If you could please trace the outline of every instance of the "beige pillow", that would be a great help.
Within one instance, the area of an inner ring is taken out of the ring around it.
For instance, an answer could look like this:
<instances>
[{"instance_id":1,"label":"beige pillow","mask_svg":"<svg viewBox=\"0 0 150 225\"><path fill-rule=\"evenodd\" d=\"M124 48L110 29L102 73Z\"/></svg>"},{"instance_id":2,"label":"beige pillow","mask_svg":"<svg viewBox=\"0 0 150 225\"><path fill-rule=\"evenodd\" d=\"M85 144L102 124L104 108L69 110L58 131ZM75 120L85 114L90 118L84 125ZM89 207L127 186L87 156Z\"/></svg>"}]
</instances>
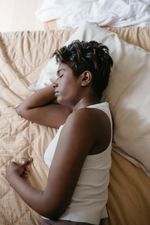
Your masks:
<instances>
[{"instance_id":1,"label":"beige pillow","mask_svg":"<svg viewBox=\"0 0 150 225\"><path fill-rule=\"evenodd\" d=\"M149 144L150 140L150 96L149 92L150 82L150 54L143 49L139 47L132 45L128 44L122 40L118 38L117 34L108 31L99 27L95 24L86 23L82 25L74 32L66 43L66 45L73 41L77 39L86 41L95 40L101 42L109 47L111 55L113 59L114 63L108 87L105 92L105 98L109 101L112 114L114 122L114 137L113 142L115 150L120 153L128 159L137 166L141 167L147 175L150 175L150 148ZM44 81L44 75L43 78Z\"/></svg>"}]
</instances>

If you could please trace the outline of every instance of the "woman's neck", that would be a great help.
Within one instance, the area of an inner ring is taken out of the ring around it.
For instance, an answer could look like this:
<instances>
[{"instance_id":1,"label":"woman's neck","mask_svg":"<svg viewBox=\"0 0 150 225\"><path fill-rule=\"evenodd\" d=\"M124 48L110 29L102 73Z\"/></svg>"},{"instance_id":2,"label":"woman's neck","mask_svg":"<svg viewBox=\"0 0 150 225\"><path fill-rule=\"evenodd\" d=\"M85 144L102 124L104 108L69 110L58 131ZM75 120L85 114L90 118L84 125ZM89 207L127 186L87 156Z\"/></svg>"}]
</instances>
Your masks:
<instances>
[{"instance_id":1,"label":"woman's neck","mask_svg":"<svg viewBox=\"0 0 150 225\"><path fill-rule=\"evenodd\" d=\"M76 105L74 106L73 111L75 111L81 108L84 108L90 105L96 104L100 102L100 99L96 96L91 96L89 97L82 97Z\"/></svg>"}]
</instances>

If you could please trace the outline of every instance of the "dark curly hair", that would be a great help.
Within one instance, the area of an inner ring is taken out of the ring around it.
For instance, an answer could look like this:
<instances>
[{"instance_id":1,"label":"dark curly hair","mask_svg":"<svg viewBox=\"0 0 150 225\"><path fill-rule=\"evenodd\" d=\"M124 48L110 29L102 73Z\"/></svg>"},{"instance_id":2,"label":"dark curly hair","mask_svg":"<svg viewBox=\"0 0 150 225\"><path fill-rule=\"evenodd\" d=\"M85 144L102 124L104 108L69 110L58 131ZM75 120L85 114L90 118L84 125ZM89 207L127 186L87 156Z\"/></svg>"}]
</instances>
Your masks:
<instances>
[{"instance_id":1,"label":"dark curly hair","mask_svg":"<svg viewBox=\"0 0 150 225\"><path fill-rule=\"evenodd\" d=\"M89 70L92 74L92 86L93 90L97 96L101 98L102 94L104 90L107 86L109 79L110 72L113 65L113 61L110 55L109 56L109 51L108 47L102 44L95 41L90 41L88 42L76 40L67 46L65 46L55 51L53 55L54 56L56 57L56 62L59 63L63 63L68 65L73 71L74 76L76 77L80 76L83 72Z\"/></svg>"}]
</instances>

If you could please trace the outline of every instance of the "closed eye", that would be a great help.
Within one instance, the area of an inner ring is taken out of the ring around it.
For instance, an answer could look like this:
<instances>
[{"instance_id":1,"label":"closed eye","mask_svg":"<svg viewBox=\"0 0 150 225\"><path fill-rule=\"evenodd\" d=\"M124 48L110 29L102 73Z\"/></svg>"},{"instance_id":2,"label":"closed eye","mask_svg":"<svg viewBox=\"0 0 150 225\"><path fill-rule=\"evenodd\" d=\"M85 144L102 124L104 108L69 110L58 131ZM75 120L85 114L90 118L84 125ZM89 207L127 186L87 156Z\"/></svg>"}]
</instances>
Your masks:
<instances>
[{"instance_id":1,"label":"closed eye","mask_svg":"<svg viewBox=\"0 0 150 225\"><path fill-rule=\"evenodd\" d=\"M63 77L64 74L59 74L58 78L59 76L59 78Z\"/></svg>"},{"instance_id":2,"label":"closed eye","mask_svg":"<svg viewBox=\"0 0 150 225\"><path fill-rule=\"evenodd\" d=\"M65 69L61 69L57 71L57 75L58 77L59 78L63 77L64 73L62 73L66 70Z\"/></svg>"}]
</instances>

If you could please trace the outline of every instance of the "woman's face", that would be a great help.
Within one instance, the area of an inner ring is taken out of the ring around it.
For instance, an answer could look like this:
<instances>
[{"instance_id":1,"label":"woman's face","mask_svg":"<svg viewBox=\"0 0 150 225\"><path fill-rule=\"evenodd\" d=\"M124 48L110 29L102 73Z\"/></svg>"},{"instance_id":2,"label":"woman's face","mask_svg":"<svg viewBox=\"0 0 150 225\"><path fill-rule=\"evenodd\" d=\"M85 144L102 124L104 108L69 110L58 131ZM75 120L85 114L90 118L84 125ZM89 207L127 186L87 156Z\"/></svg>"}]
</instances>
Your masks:
<instances>
[{"instance_id":1,"label":"woman's face","mask_svg":"<svg viewBox=\"0 0 150 225\"><path fill-rule=\"evenodd\" d=\"M81 88L80 75L78 78L73 75L73 72L71 68L67 65L62 63L59 66L57 73L58 78L54 81L55 95L57 98L57 103L71 107L72 107L77 104L77 103L80 99L81 95Z\"/></svg>"}]
</instances>

